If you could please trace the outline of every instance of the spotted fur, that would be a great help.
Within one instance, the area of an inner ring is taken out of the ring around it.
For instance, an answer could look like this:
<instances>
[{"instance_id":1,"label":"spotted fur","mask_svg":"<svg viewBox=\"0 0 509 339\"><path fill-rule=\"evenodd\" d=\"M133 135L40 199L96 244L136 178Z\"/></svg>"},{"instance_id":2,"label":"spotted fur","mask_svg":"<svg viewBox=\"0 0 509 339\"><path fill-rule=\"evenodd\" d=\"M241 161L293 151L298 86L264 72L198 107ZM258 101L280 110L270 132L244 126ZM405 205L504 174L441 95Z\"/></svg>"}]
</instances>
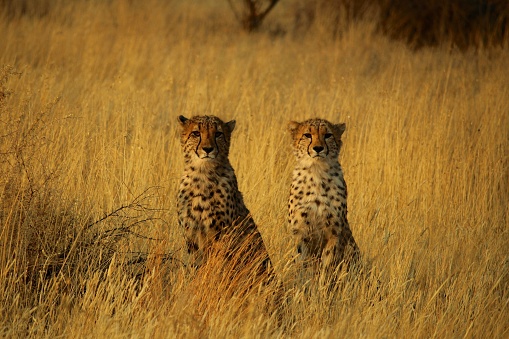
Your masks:
<instances>
[{"instance_id":1,"label":"spotted fur","mask_svg":"<svg viewBox=\"0 0 509 339\"><path fill-rule=\"evenodd\" d=\"M293 149L297 162L293 174L288 207L290 228L297 241L297 250L300 258L306 267L312 266L330 272L342 263L357 259L359 255L359 250L349 226L347 218L347 188L342 169L338 159L342 143L341 137L345 130L345 124L334 124L322 119L311 119L300 123L291 121L288 127L293 140Z\"/></svg>"},{"instance_id":2,"label":"spotted fur","mask_svg":"<svg viewBox=\"0 0 509 339\"><path fill-rule=\"evenodd\" d=\"M188 251L195 265L199 266L204 263L214 243L224 240L227 235L229 243L233 241L232 250L244 249L241 255L251 257L261 262L261 271L266 271L270 265L270 260L262 238L247 208L244 203L242 195L238 188L236 176L228 158L232 133L235 127L235 121L224 122L215 116L196 116L190 119L180 115L178 119L181 129L180 139L184 157L184 172L180 182L177 204L178 209L179 223L184 230Z\"/></svg>"}]
</instances>

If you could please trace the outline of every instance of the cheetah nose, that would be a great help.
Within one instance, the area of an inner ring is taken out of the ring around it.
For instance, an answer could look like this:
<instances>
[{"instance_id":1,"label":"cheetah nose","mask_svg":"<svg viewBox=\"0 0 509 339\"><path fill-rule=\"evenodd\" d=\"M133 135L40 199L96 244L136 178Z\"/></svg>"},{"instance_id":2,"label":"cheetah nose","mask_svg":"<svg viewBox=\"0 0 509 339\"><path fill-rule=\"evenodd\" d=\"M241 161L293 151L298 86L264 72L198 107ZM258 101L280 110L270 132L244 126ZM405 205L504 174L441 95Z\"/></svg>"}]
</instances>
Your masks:
<instances>
[{"instance_id":1,"label":"cheetah nose","mask_svg":"<svg viewBox=\"0 0 509 339\"><path fill-rule=\"evenodd\" d=\"M324 147L322 146L314 146L313 149L315 152L319 153L324 150Z\"/></svg>"},{"instance_id":2,"label":"cheetah nose","mask_svg":"<svg viewBox=\"0 0 509 339\"><path fill-rule=\"evenodd\" d=\"M213 151L213 147L203 147L203 150L208 154L212 152Z\"/></svg>"}]
</instances>

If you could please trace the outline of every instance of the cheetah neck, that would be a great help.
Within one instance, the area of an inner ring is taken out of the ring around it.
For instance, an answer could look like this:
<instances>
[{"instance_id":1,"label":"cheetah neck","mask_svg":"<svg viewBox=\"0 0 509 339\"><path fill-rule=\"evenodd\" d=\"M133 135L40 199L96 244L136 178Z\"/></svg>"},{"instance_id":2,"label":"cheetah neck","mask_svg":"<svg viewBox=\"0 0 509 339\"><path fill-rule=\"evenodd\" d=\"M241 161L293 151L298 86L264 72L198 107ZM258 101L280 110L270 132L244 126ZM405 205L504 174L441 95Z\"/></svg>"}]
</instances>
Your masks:
<instances>
[{"instance_id":1,"label":"cheetah neck","mask_svg":"<svg viewBox=\"0 0 509 339\"><path fill-rule=\"evenodd\" d=\"M233 191L237 190L237 183L234 171L228 160L216 161L204 161L200 159L194 161L186 162L184 170L185 174L183 180L186 181L185 177L191 178L196 182L207 183L215 185L220 183L225 187L229 187L229 190Z\"/></svg>"},{"instance_id":2,"label":"cheetah neck","mask_svg":"<svg viewBox=\"0 0 509 339\"><path fill-rule=\"evenodd\" d=\"M233 168L228 160L216 161L219 159L210 160L206 160L198 159L193 161L189 161L185 163L184 170L189 173L195 173L201 175L209 176L213 174L223 175L229 173L233 174L234 172Z\"/></svg>"},{"instance_id":3,"label":"cheetah neck","mask_svg":"<svg viewBox=\"0 0 509 339\"><path fill-rule=\"evenodd\" d=\"M308 159L303 159L299 162L297 164L295 171L300 172L305 172L313 176L318 178L323 176L327 176L331 175L335 173L342 173L341 167L338 161L315 160L315 159L310 158Z\"/></svg>"}]
</instances>

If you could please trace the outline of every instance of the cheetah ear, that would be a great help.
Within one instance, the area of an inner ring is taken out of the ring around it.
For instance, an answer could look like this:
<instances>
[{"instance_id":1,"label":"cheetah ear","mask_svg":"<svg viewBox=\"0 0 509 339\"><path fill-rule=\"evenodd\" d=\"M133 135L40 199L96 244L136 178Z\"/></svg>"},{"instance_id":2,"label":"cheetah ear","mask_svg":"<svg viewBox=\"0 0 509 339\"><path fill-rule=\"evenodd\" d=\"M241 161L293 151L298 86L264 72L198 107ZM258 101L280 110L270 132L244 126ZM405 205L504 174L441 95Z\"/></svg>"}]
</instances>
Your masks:
<instances>
[{"instance_id":1,"label":"cheetah ear","mask_svg":"<svg viewBox=\"0 0 509 339\"><path fill-rule=\"evenodd\" d=\"M288 129L292 134L293 135L296 131L300 125L301 124L295 121L290 121L288 124Z\"/></svg>"},{"instance_id":2,"label":"cheetah ear","mask_svg":"<svg viewBox=\"0 0 509 339\"><path fill-rule=\"evenodd\" d=\"M225 124L229 130L230 133L234 130L236 125L236 121L234 120L232 120L230 121Z\"/></svg>"},{"instance_id":3,"label":"cheetah ear","mask_svg":"<svg viewBox=\"0 0 509 339\"><path fill-rule=\"evenodd\" d=\"M334 129L334 133L336 137L337 138L339 139L345 131L346 129L346 124L344 123L341 123L333 125Z\"/></svg>"},{"instance_id":4,"label":"cheetah ear","mask_svg":"<svg viewBox=\"0 0 509 339\"><path fill-rule=\"evenodd\" d=\"M178 120L180 124L180 125L184 126L189 119L185 117L182 115L181 114L178 118Z\"/></svg>"}]
</instances>

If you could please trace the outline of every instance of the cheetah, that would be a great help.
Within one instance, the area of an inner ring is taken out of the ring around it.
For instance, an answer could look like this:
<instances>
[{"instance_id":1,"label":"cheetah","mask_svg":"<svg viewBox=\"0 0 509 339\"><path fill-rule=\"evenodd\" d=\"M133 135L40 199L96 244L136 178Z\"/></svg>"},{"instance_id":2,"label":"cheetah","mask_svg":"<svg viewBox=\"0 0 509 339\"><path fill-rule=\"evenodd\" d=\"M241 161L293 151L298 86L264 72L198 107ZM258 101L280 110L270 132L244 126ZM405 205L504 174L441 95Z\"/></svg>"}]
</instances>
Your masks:
<instances>
[{"instance_id":1,"label":"cheetah","mask_svg":"<svg viewBox=\"0 0 509 339\"><path fill-rule=\"evenodd\" d=\"M314 272L331 273L341 264L359 260L359 249L354 239L347 220L347 189L341 166L338 160L340 149L342 145L341 137L346 127L345 123L334 124L322 119L311 119L300 123L292 120L288 125L293 141L293 149L297 162L293 174L288 207L289 213L288 221L292 232L297 241L298 258L305 268L312 267Z\"/></svg>"},{"instance_id":2,"label":"cheetah","mask_svg":"<svg viewBox=\"0 0 509 339\"><path fill-rule=\"evenodd\" d=\"M181 115L177 118L181 128L180 139L184 157L184 172L180 182L177 203L179 224L183 228L187 246L193 266L198 267L205 263L214 245L222 241L227 244L228 251L234 252L231 256L241 257L244 263L254 260L259 275L271 273L271 262L261 235L258 230L238 188L236 176L228 158L231 136L236 124L235 120L224 122L216 116L196 116L189 119Z\"/></svg>"}]
</instances>

